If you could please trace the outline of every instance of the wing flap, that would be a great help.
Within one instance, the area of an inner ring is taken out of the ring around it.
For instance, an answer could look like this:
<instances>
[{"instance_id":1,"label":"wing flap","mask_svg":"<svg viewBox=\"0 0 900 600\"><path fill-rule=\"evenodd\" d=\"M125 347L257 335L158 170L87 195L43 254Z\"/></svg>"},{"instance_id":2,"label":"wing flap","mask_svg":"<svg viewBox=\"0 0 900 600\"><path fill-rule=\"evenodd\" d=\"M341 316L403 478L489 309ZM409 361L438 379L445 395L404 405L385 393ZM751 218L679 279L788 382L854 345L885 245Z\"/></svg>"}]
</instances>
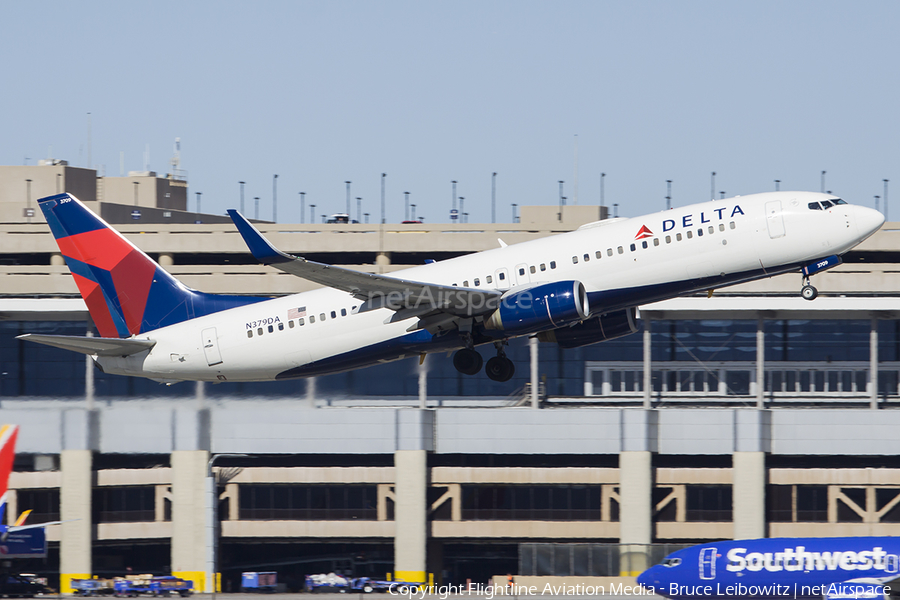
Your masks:
<instances>
[{"instance_id":1,"label":"wing flap","mask_svg":"<svg viewBox=\"0 0 900 600\"><path fill-rule=\"evenodd\" d=\"M24 334L16 337L20 339L89 355L106 356L126 356L149 350L155 346L156 340L134 339L126 339L53 335Z\"/></svg>"}]
</instances>

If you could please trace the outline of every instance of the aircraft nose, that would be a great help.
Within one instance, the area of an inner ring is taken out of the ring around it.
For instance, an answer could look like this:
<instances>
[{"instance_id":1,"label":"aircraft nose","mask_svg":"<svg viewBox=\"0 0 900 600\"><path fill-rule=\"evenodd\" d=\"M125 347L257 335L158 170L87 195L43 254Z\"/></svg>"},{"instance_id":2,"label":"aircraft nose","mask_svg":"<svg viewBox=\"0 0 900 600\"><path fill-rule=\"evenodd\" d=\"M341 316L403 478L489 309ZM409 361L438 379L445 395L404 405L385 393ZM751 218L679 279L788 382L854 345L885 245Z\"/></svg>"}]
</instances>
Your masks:
<instances>
[{"instance_id":1,"label":"aircraft nose","mask_svg":"<svg viewBox=\"0 0 900 600\"><path fill-rule=\"evenodd\" d=\"M860 236L864 238L870 236L882 226L885 221L884 215L879 211L865 207L857 206L854 217Z\"/></svg>"},{"instance_id":2,"label":"aircraft nose","mask_svg":"<svg viewBox=\"0 0 900 600\"><path fill-rule=\"evenodd\" d=\"M655 568L651 568L646 570L637 577L636 582L640 585L646 588L652 587L655 584L652 580L652 575Z\"/></svg>"}]
</instances>

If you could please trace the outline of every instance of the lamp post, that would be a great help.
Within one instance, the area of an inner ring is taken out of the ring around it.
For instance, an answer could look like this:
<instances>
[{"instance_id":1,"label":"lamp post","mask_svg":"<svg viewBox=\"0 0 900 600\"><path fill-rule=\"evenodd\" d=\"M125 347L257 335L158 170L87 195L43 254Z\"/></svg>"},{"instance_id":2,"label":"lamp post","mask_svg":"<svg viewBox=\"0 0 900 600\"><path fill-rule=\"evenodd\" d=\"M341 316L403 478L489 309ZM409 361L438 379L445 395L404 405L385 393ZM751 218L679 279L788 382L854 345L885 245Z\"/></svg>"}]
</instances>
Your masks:
<instances>
[{"instance_id":1,"label":"lamp post","mask_svg":"<svg viewBox=\"0 0 900 600\"><path fill-rule=\"evenodd\" d=\"M613 206L614 211L613 212L613 216L614 218L618 218L618 203L614 203Z\"/></svg>"},{"instance_id":2,"label":"lamp post","mask_svg":"<svg viewBox=\"0 0 900 600\"><path fill-rule=\"evenodd\" d=\"M875 195L874 197L875 201L875 210L878 211L879 209L880 197L879 195Z\"/></svg>"},{"instance_id":3,"label":"lamp post","mask_svg":"<svg viewBox=\"0 0 900 600\"><path fill-rule=\"evenodd\" d=\"M825 179L826 171L822 169L821 174L821 185L820 189L821 193L825 193Z\"/></svg>"},{"instance_id":4,"label":"lamp post","mask_svg":"<svg viewBox=\"0 0 900 600\"><path fill-rule=\"evenodd\" d=\"M457 183L456 179L451 181L452 185L452 209L456 211L456 189ZM451 215L453 214L452 212Z\"/></svg>"},{"instance_id":5,"label":"lamp post","mask_svg":"<svg viewBox=\"0 0 900 600\"><path fill-rule=\"evenodd\" d=\"M356 197L357 205L357 223L361 222L361 204L362 198L360 197Z\"/></svg>"},{"instance_id":6,"label":"lamp post","mask_svg":"<svg viewBox=\"0 0 900 600\"><path fill-rule=\"evenodd\" d=\"M775 181L774 179L775 187L775 191L780 191L780 186L781 180L776 179Z\"/></svg>"},{"instance_id":7,"label":"lamp post","mask_svg":"<svg viewBox=\"0 0 900 600\"><path fill-rule=\"evenodd\" d=\"M724 199L725 197L725 191L720 191L721 199Z\"/></svg>"},{"instance_id":8,"label":"lamp post","mask_svg":"<svg viewBox=\"0 0 900 600\"><path fill-rule=\"evenodd\" d=\"M201 200L202 192L196 192L197 200L197 211L196 211L198 215L201 214ZM137 187L135 187L135 194L137 194ZM137 200L136 203L137 205Z\"/></svg>"},{"instance_id":9,"label":"lamp post","mask_svg":"<svg viewBox=\"0 0 900 600\"><path fill-rule=\"evenodd\" d=\"M496 223L496 179L497 173L493 171L492 176L492 189L491 212L491 222L492 224Z\"/></svg>"},{"instance_id":10,"label":"lamp post","mask_svg":"<svg viewBox=\"0 0 900 600\"><path fill-rule=\"evenodd\" d=\"M888 187L889 179L883 179L884 187L883 197L884 201L884 210L885 220L887 223L888 217Z\"/></svg>"},{"instance_id":11,"label":"lamp post","mask_svg":"<svg viewBox=\"0 0 900 600\"><path fill-rule=\"evenodd\" d=\"M711 199L714 200L715 198L715 182L716 172L714 171L712 172L711 173Z\"/></svg>"},{"instance_id":12,"label":"lamp post","mask_svg":"<svg viewBox=\"0 0 900 600\"><path fill-rule=\"evenodd\" d=\"M310 224L315 224L315 217L314 219L316 205L314 204L310 204Z\"/></svg>"},{"instance_id":13,"label":"lamp post","mask_svg":"<svg viewBox=\"0 0 900 600\"><path fill-rule=\"evenodd\" d=\"M414 221L416 220L415 215L416 204L412 204L410 205L411 209L411 220Z\"/></svg>"},{"instance_id":14,"label":"lamp post","mask_svg":"<svg viewBox=\"0 0 900 600\"><path fill-rule=\"evenodd\" d=\"M666 208L667 210L671 209L671 188L672 180L666 180L667 186L666 204Z\"/></svg>"},{"instance_id":15,"label":"lamp post","mask_svg":"<svg viewBox=\"0 0 900 600\"><path fill-rule=\"evenodd\" d=\"M512 223L516 223L517 221L516 214L516 210L518 205L516 203L512 203L511 205L512 209Z\"/></svg>"},{"instance_id":16,"label":"lamp post","mask_svg":"<svg viewBox=\"0 0 900 600\"><path fill-rule=\"evenodd\" d=\"M139 182L134 180L133 184L133 188L134 194L133 193L134 201L134 206L138 206L139 205L139 201L138 190ZM199 209L198 207L198 211L199 213ZM199 204L199 199L198 202Z\"/></svg>"},{"instance_id":17,"label":"lamp post","mask_svg":"<svg viewBox=\"0 0 900 600\"><path fill-rule=\"evenodd\" d=\"M346 187L346 213L348 217L348 221L351 213L351 181L345 181Z\"/></svg>"},{"instance_id":18,"label":"lamp post","mask_svg":"<svg viewBox=\"0 0 900 600\"><path fill-rule=\"evenodd\" d=\"M61 180L62 174L57 172L56 177L56 192L57 194L61 193Z\"/></svg>"},{"instance_id":19,"label":"lamp post","mask_svg":"<svg viewBox=\"0 0 900 600\"><path fill-rule=\"evenodd\" d=\"M278 175L274 173L273 180L273 216L272 218L273 222L277 222L277 183Z\"/></svg>"},{"instance_id":20,"label":"lamp post","mask_svg":"<svg viewBox=\"0 0 900 600\"><path fill-rule=\"evenodd\" d=\"M370 214L368 213L364 213L364 217L365 221L364 221L367 225L369 222L369 218Z\"/></svg>"},{"instance_id":21,"label":"lamp post","mask_svg":"<svg viewBox=\"0 0 900 600\"><path fill-rule=\"evenodd\" d=\"M604 191L605 178L606 174L602 171L600 181L600 195L601 217L602 215L602 209L605 205L605 196Z\"/></svg>"},{"instance_id":22,"label":"lamp post","mask_svg":"<svg viewBox=\"0 0 900 600\"><path fill-rule=\"evenodd\" d=\"M27 222L31 224L31 187L32 179L26 179L26 214Z\"/></svg>"},{"instance_id":23,"label":"lamp post","mask_svg":"<svg viewBox=\"0 0 900 600\"><path fill-rule=\"evenodd\" d=\"M225 457L246 457L246 454L229 453L213 454L208 460L206 476L206 565L206 587L212 594L212 599L215 599L216 590L218 526L218 500L217 487L213 470L214 463L217 459Z\"/></svg>"},{"instance_id":24,"label":"lamp post","mask_svg":"<svg viewBox=\"0 0 900 600\"><path fill-rule=\"evenodd\" d=\"M258 220L259 218L259 197L254 197L254 219Z\"/></svg>"},{"instance_id":25,"label":"lamp post","mask_svg":"<svg viewBox=\"0 0 900 600\"><path fill-rule=\"evenodd\" d=\"M381 176L381 223L384 224L386 223L386 215L385 192L385 183L386 173L382 173Z\"/></svg>"},{"instance_id":26,"label":"lamp post","mask_svg":"<svg viewBox=\"0 0 900 600\"><path fill-rule=\"evenodd\" d=\"M459 203L460 223L465 222L463 218L462 219L462 214L464 211L464 197L460 196L459 199Z\"/></svg>"},{"instance_id":27,"label":"lamp post","mask_svg":"<svg viewBox=\"0 0 900 600\"><path fill-rule=\"evenodd\" d=\"M305 192L299 192L300 197L301 201L301 223L302 225L305 221Z\"/></svg>"},{"instance_id":28,"label":"lamp post","mask_svg":"<svg viewBox=\"0 0 900 600\"><path fill-rule=\"evenodd\" d=\"M405 205L404 220L409 220L409 197L410 193L407 191L408 192L404 192L405 198Z\"/></svg>"},{"instance_id":29,"label":"lamp post","mask_svg":"<svg viewBox=\"0 0 900 600\"><path fill-rule=\"evenodd\" d=\"M240 205L239 203L241 215L244 211L244 190L245 182L243 181L239 181L240 189Z\"/></svg>"}]
</instances>

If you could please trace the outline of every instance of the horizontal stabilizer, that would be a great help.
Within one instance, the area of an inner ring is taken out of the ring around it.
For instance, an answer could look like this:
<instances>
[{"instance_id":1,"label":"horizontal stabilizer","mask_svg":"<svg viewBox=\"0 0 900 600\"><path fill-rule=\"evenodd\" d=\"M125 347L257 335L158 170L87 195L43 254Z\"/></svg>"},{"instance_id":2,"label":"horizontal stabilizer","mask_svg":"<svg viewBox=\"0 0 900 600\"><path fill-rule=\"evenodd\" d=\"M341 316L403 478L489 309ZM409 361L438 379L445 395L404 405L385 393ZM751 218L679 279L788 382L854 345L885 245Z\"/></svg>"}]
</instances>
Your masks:
<instances>
[{"instance_id":1,"label":"horizontal stabilizer","mask_svg":"<svg viewBox=\"0 0 900 600\"><path fill-rule=\"evenodd\" d=\"M127 339L54 335L24 334L16 338L85 354L101 356L126 356L149 350L157 343L153 340L139 339Z\"/></svg>"}]
</instances>

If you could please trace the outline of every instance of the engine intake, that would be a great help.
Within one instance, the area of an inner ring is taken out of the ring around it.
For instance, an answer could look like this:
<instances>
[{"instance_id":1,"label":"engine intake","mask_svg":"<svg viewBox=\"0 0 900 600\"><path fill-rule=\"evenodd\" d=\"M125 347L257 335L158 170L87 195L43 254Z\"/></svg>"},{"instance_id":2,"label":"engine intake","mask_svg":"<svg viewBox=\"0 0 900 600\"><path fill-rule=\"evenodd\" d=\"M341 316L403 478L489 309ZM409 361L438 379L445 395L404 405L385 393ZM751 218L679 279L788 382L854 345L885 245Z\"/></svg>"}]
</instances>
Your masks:
<instances>
[{"instance_id":1,"label":"engine intake","mask_svg":"<svg viewBox=\"0 0 900 600\"><path fill-rule=\"evenodd\" d=\"M540 333L538 337L539 341L556 343L563 348L573 348L580 347L625 336L637 332L636 317L636 309L632 307L624 310L604 314L599 317L571 326Z\"/></svg>"},{"instance_id":2,"label":"engine intake","mask_svg":"<svg viewBox=\"0 0 900 600\"><path fill-rule=\"evenodd\" d=\"M561 281L541 285L505 295L500 301L499 307L485 319L484 325L486 329L500 330L514 334L524 334L561 327L582 321L588 317L590 313L588 298L583 284L579 281Z\"/></svg>"}]
</instances>

